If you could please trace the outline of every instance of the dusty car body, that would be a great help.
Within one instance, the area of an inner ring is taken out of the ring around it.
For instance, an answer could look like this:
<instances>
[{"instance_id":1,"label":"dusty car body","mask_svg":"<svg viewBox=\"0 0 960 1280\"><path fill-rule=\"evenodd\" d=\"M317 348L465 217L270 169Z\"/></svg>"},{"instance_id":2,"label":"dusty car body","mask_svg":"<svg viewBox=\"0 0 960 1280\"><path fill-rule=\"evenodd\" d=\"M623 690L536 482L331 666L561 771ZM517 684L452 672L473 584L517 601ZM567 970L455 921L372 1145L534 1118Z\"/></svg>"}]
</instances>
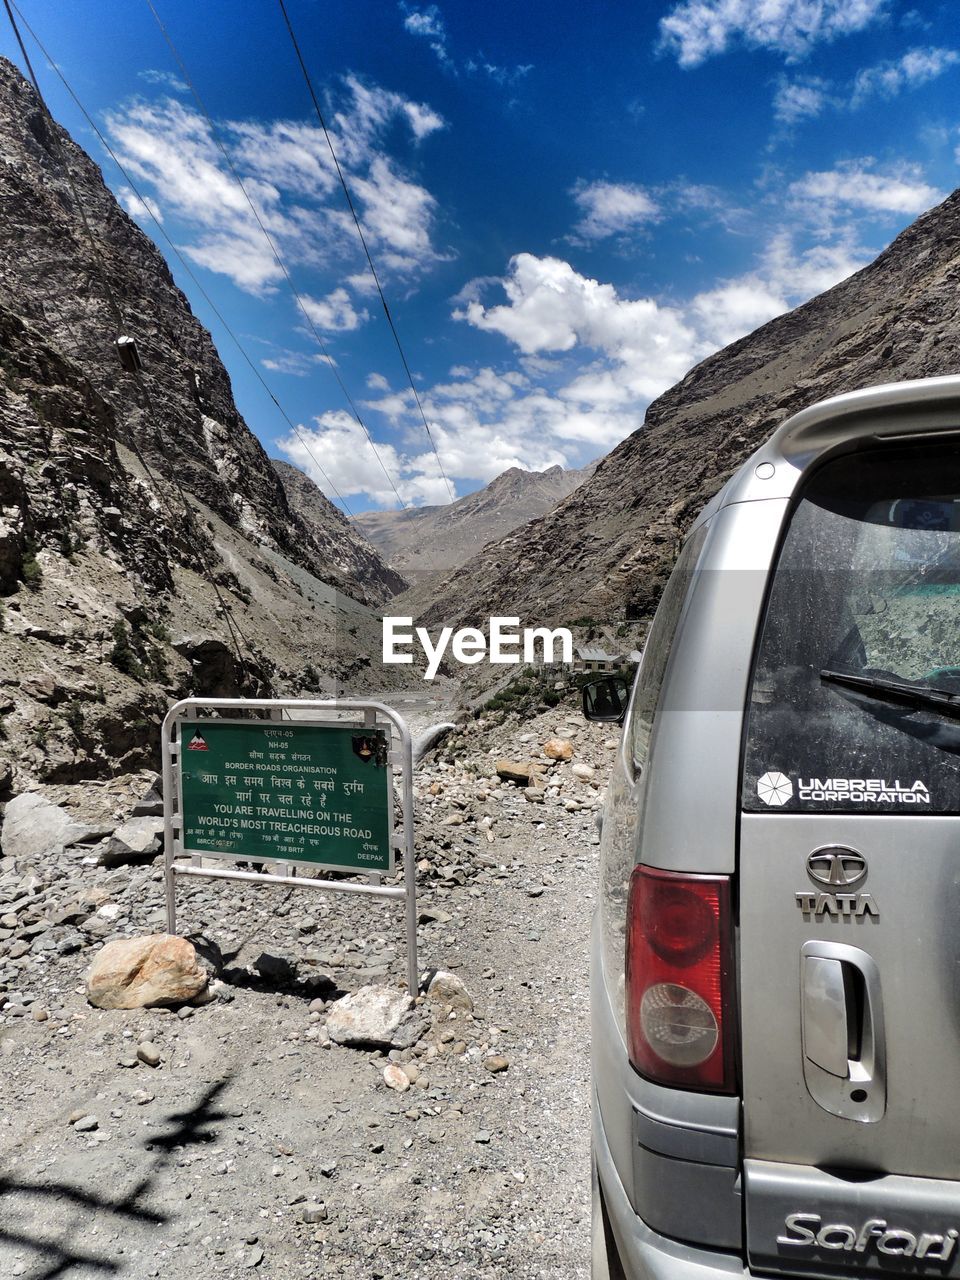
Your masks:
<instances>
[{"instance_id":1,"label":"dusty car body","mask_svg":"<svg viewBox=\"0 0 960 1280\"><path fill-rule=\"evenodd\" d=\"M696 519L662 598L632 691L602 824L600 890L592 943L592 1040L595 1276L684 1277L755 1273L831 1277L849 1273L953 1276L960 1269L960 889L960 377L879 386L824 401L785 421Z\"/></svg>"}]
</instances>

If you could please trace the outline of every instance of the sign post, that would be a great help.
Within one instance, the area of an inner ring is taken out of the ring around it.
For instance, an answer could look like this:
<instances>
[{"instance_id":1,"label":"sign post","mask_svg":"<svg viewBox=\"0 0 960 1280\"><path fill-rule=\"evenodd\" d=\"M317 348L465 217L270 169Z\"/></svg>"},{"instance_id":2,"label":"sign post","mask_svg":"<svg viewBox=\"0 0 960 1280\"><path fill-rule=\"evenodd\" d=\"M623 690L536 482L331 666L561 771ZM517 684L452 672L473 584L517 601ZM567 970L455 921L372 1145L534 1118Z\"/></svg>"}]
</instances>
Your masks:
<instances>
[{"instance_id":1,"label":"sign post","mask_svg":"<svg viewBox=\"0 0 960 1280\"><path fill-rule=\"evenodd\" d=\"M345 700L233 699L191 698L176 703L165 716L162 732L164 816L164 862L168 933L176 933L175 879L179 876L234 880L405 900L409 993L415 995L418 988L411 736L404 720L380 702ZM283 874L203 866L204 857L245 862L276 861ZM296 866L350 872L368 877L366 883L295 876ZM397 850L403 853L404 886L382 886L381 877L393 873ZM393 773L400 772L401 826L395 828ZM241 718L248 712L268 712L270 719ZM398 731L399 751L393 750L391 729ZM273 718L294 712L304 719Z\"/></svg>"}]
</instances>

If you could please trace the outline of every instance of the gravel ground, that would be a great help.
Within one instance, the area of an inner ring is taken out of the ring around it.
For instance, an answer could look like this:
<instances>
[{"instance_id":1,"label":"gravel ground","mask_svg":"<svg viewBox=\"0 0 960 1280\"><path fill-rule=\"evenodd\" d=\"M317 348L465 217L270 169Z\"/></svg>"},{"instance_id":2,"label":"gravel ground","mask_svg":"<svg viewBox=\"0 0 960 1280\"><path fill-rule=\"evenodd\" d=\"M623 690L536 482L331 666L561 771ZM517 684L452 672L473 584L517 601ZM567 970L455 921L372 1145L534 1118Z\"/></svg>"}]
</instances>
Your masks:
<instances>
[{"instance_id":1,"label":"gravel ground","mask_svg":"<svg viewBox=\"0 0 960 1280\"><path fill-rule=\"evenodd\" d=\"M264 1276L437 1277L586 1277L589 1263L589 1147L587 944L596 862L594 815L612 755L607 733L557 709L529 723L475 724L418 770L418 896L421 970L447 969L463 980L474 1010L424 1003L432 1024L413 1048L384 1054L328 1043L326 1015L339 995L369 984L402 985L405 959L399 905L223 883L185 882L179 892L182 932L201 931L220 945L226 965L215 1002L172 1010L99 1011L86 1002L82 976L103 940L163 930L162 886L157 865L110 870L82 865L76 848L33 867L0 862L0 1069L0 1276L66 1280ZM497 780L492 763L498 756L539 760L545 771L538 796ZM574 743L573 761L553 763L540 748L559 728ZM417 1079L402 1093L385 1086L384 1069L392 1059ZM263 952L289 962L287 975L264 976ZM136 1061L142 1039L159 1049L159 1067Z\"/></svg>"}]
</instances>

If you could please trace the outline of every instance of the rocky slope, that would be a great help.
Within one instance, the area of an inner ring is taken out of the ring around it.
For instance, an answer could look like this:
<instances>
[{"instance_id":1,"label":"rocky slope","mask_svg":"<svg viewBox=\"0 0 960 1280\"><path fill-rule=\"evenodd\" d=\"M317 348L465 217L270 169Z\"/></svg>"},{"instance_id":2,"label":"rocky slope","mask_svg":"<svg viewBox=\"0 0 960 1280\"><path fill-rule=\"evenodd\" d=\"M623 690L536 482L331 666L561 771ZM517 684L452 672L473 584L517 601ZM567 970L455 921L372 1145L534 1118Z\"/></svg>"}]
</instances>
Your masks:
<instances>
[{"instance_id":1,"label":"rocky slope","mask_svg":"<svg viewBox=\"0 0 960 1280\"><path fill-rule=\"evenodd\" d=\"M278 475L235 407L226 370L154 245L120 209L91 160L45 115L34 93L12 65L0 59L0 479L0 799L38 779L68 781L132 768L156 758L158 715L175 695L352 687L383 679L370 673L371 655L379 652L379 618L373 611L400 582L353 530L307 523L291 508ZM114 342L120 333L136 335L144 365L140 378L122 371Z\"/></svg>"},{"instance_id":2,"label":"rocky slope","mask_svg":"<svg viewBox=\"0 0 960 1280\"><path fill-rule=\"evenodd\" d=\"M310 531L313 541L324 553L328 561L350 582L363 584L366 589L378 591L384 601L404 590L407 584L401 575L384 563L374 546L337 507L331 503L313 481L297 467L279 459L271 459L271 463L280 479L290 508Z\"/></svg>"},{"instance_id":3,"label":"rocky slope","mask_svg":"<svg viewBox=\"0 0 960 1280\"><path fill-rule=\"evenodd\" d=\"M487 543L503 537L527 522L548 512L593 474L594 464L579 470L565 470L557 465L540 473L511 467L482 489L445 506L427 506L399 511L368 512L355 517L354 521L392 566L406 573L455 568L472 557Z\"/></svg>"},{"instance_id":4,"label":"rocky slope","mask_svg":"<svg viewBox=\"0 0 960 1280\"><path fill-rule=\"evenodd\" d=\"M708 358L648 408L645 425L602 459L594 476L548 514L485 549L455 573L421 585L392 604L394 613L413 614L430 625L474 621L496 614L519 615L527 620L558 622L586 616L606 621L650 615L685 528L731 473L790 414L825 397L867 385L960 372L960 191L955 193L900 234L873 263L835 287Z\"/></svg>"}]
</instances>

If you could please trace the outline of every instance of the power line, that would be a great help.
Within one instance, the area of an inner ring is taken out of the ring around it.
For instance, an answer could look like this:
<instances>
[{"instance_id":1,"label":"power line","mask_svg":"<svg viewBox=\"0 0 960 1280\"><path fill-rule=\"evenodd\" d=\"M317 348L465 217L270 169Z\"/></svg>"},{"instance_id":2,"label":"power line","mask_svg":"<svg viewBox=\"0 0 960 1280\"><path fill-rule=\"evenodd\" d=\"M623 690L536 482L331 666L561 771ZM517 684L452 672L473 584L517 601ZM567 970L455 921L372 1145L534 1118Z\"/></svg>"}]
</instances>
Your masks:
<instances>
[{"instance_id":1,"label":"power line","mask_svg":"<svg viewBox=\"0 0 960 1280\"><path fill-rule=\"evenodd\" d=\"M41 108L51 127L52 136L60 152L66 178L109 304L119 327L124 327L123 311L112 286L100 248L94 236L72 175L55 122L40 88L36 74L28 56L9 1L4 0L4 6L23 56ZM240 646L240 637L253 657L257 655L243 634L220 590L201 553L198 558L203 576L207 578L215 594L242 673L246 674L246 666ZM135 433L131 433L131 442L135 453L172 520L176 521L177 517L169 503L163 489L152 472L136 441ZM148 412L158 443L161 443L157 426L158 421L149 391L139 372L134 372L134 379ZM195 514L174 470L172 479L183 504L188 526L194 522ZM17 12L49 63L55 65L14 2Z\"/></svg>"},{"instance_id":2,"label":"power line","mask_svg":"<svg viewBox=\"0 0 960 1280\"><path fill-rule=\"evenodd\" d=\"M313 336L355 419L362 429L386 478L403 510L407 506L385 464L370 433L345 385L325 344L296 287L274 239L264 224L263 220L226 148L216 127L172 39L151 0L145 0L206 122L215 143L248 204L259 227Z\"/></svg>"},{"instance_id":3,"label":"power line","mask_svg":"<svg viewBox=\"0 0 960 1280\"><path fill-rule=\"evenodd\" d=\"M91 116L78 97L57 63L52 60L45 47L13 0L13 4L23 23L102 146L110 157L173 254L235 346L266 394L316 466L320 474L341 503L348 517L354 515L346 501L324 469L298 427L286 412L264 378L261 372L199 280L179 249L171 239L151 207ZM9 8L8 0L4 0L4 4Z\"/></svg>"},{"instance_id":4,"label":"power line","mask_svg":"<svg viewBox=\"0 0 960 1280\"><path fill-rule=\"evenodd\" d=\"M365 239L357 212L331 140L316 93L285 5L284 0L278 0L279 5L317 116L327 144L381 302L384 313L395 343L429 441L436 458L440 474L447 488L451 502L455 501L455 493L445 472L418 393L417 389L371 255Z\"/></svg>"}]
</instances>

